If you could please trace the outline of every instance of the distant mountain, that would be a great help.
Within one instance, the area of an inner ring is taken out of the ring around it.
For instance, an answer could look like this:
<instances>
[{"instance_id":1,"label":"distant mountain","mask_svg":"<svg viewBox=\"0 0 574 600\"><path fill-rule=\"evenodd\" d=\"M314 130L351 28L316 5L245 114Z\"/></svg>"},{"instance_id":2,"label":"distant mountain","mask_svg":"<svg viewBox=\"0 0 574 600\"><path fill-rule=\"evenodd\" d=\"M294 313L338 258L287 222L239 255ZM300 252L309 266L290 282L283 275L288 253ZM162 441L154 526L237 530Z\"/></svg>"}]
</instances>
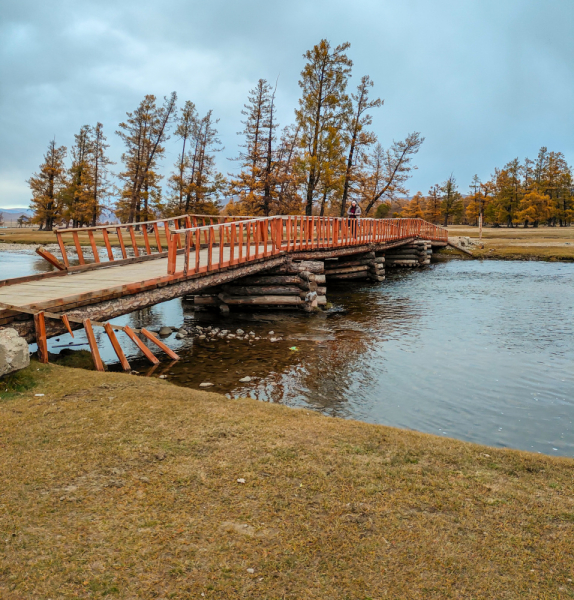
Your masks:
<instances>
[{"instance_id":1,"label":"distant mountain","mask_svg":"<svg viewBox=\"0 0 574 600\"><path fill-rule=\"evenodd\" d=\"M23 208L6 208L0 207L0 212L6 214L14 215L19 216L23 214L30 216L33 214L33 211L29 209Z\"/></svg>"},{"instance_id":2,"label":"distant mountain","mask_svg":"<svg viewBox=\"0 0 574 600\"><path fill-rule=\"evenodd\" d=\"M27 217L31 217L33 215L33 211L23 208L4 208L0 207L0 216L1 216L5 226L11 225L16 223L18 218L23 215Z\"/></svg>"}]
</instances>

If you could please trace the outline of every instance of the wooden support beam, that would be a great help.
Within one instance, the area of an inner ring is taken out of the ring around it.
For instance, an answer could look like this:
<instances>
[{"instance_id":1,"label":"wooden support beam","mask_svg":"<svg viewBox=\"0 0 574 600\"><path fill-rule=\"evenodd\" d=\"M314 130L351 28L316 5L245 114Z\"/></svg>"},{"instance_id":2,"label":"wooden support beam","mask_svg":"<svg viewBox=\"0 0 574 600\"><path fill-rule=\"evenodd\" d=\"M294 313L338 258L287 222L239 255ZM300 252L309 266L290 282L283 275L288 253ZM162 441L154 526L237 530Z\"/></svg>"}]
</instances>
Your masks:
<instances>
[{"instance_id":1,"label":"wooden support beam","mask_svg":"<svg viewBox=\"0 0 574 600\"><path fill-rule=\"evenodd\" d=\"M111 325L108 323L104 323L104 328L106 332L116 354L124 370L127 371L131 370L130 365L125 356L123 352Z\"/></svg>"},{"instance_id":2,"label":"wooden support beam","mask_svg":"<svg viewBox=\"0 0 574 600\"><path fill-rule=\"evenodd\" d=\"M61 318L62 322L63 322L72 338L74 338L74 335L72 331L68 317L66 314L62 314Z\"/></svg>"},{"instance_id":3,"label":"wooden support beam","mask_svg":"<svg viewBox=\"0 0 574 600\"><path fill-rule=\"evenodd\" d=\"M160 362L159 360L136 335L132 329L128 326L125 326L123 330L128 336L138 347L146 357L152 364L157 364Z\"/></svg>"},{"instance_id":4,"label":"wooden support beam","mask_svg":"<svg viewBox=\"0 0 574 600\"><path fill-rule=\"evenodd\" d=\"M86 318L83 322L90 348L94 364L96 370L101 372L105 371L103 363L100 356L92 326L91 322L89 318Z\"/></svg>"},{"instance_id":5,"label":"wooden support beam","mask_svg":"<svg viewBox=\"0 0 574 600\"><path fill-rule=\"evenodd\" d=\"M148 339L158 346L162 350L171 358L174 360L178 360L181 358L165 344L157 338L150 332L144 328L142 328L141 333Z\"/></svg>"},{"instance_id":6,"label":"wooden support beam","mask_svg":"<svg viewBox=\"0 0 574 600\"><path fill-rule=\"evenodd\" d=\"M48 262L59 270L63 271L68 268L56 258L53 254L41 247L36 248L36 253L43 258Z\"/></svg>"},{"instance_id":7,"label":"wooden support beam","mask_svg":"<svg viewBox=\"0 0 574 600\"><path fill-rule=\"evenodd\" d=\"M49 361L48 357L47 340L45 325L44 312L39 312L34 315L34 322L36 334L36 342L38 346L38 350L39 360L42 363L47 364Z\"/></svg>"}]
</instances>

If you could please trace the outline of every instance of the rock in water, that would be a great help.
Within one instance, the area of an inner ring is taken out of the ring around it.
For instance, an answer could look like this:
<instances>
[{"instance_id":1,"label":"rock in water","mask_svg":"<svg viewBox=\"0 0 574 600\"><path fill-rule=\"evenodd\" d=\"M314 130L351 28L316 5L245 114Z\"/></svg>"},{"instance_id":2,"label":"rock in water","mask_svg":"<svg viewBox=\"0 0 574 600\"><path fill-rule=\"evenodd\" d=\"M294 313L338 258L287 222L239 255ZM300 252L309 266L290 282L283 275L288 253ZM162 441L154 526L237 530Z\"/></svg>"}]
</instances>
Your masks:
<instances>
[{"instance_id":1,"label":"rock in water","mask_svg":"<svg viewBox=\"0 0 574 600\"><path fill-rule=\"evenodd\" d=\"M240 379L239 382L243 383L247 383L251 381L253 379L249 376L247 376Z\"/></svg>"},{"instance_id":2,"label":"rock in water","mask_svg":"<svg viewBox=\"0 0 574 600\"><path fill-rule=\"evenodd\" d=\"M167 336L171 335L173 331L170 327L165 326L160 328L159 333L160 336Z\"/></svg>"},{"instance_id":3,"label":"rock in water","mask_svg":"<svg viewBox=\"0 0 574 600\"><path fill-rule=\"evenodd\" d=\"M208 382L202 382L204 383L200 383L199 386L200 387L204 388L213 386L215 384Z\"/></svg>"},{"instance_id":4,"label":"rock in water","mask_svg":"<svg viewBox=\"0 0 574 600\"><path fill-rule=\"evenodd\" d=\"M19 370L29 366L30 360L28 346L27 342L19 336L16 330L12 328L0 329L0 377L11 372Z\"/></svg>"}]
</instances>

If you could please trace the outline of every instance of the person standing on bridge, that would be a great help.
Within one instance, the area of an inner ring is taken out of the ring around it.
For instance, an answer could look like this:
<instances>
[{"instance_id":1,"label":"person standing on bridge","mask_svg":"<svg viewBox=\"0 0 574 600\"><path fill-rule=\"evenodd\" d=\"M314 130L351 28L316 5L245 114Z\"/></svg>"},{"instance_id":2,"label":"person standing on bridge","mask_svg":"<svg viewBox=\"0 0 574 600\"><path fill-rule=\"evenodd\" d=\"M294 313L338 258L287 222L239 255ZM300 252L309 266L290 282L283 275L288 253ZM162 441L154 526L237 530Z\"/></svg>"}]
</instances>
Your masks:
<instances>
[{"instance_id":1,"label":"person standing on bridge","mask_svg":"<svg viewBox=\"0 0 574 600\"><path fill-rule=\"evenodd\" d=\"M360 217L361 213L361 209L357 202L353 200L347 212L349 221L348 220L352 233L354 237L356 234L358 218Z\"/></svg>"}]
</instances>

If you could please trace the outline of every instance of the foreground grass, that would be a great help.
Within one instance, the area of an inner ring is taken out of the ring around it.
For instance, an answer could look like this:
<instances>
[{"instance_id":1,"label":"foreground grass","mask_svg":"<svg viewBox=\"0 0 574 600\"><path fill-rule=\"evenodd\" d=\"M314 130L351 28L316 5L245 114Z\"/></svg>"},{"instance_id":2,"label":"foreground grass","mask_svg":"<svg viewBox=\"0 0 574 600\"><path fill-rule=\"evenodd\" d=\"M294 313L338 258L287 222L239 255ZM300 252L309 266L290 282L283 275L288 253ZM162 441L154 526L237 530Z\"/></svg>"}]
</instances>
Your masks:
<instances>
[{"instance_id":1,"label":"foreground grass","mask_svg":"<svg viewBox=\"0 0 574 600\"><path fill-rule=\"evenodd\" d=\"M315 413L249 400L229 400L218 395L177 387L160 380L34 364L16 380L2 382L0 406L0 462L2 469L0 524L0 598L151 598L374 599L385 598L574 598L574 461L519 452L499 450L413 432L319 416Z\"/></svg>"},{"instance_id":2,"label":"foreground grass","mask_svg":"<svg viewBox=\"0 0 574 600\"><path fill-rule=\"evenodd\" d=\"M564 261L574 261L574 227L568 227L508 228L493 228L489 227L483 229L482 248L476 246L470 249L475 257L494 259ZM477 227L459 226L448 226L449 237L466 236L473 238L478 238L479 232Z\"/></svg>"}]
</instances>

